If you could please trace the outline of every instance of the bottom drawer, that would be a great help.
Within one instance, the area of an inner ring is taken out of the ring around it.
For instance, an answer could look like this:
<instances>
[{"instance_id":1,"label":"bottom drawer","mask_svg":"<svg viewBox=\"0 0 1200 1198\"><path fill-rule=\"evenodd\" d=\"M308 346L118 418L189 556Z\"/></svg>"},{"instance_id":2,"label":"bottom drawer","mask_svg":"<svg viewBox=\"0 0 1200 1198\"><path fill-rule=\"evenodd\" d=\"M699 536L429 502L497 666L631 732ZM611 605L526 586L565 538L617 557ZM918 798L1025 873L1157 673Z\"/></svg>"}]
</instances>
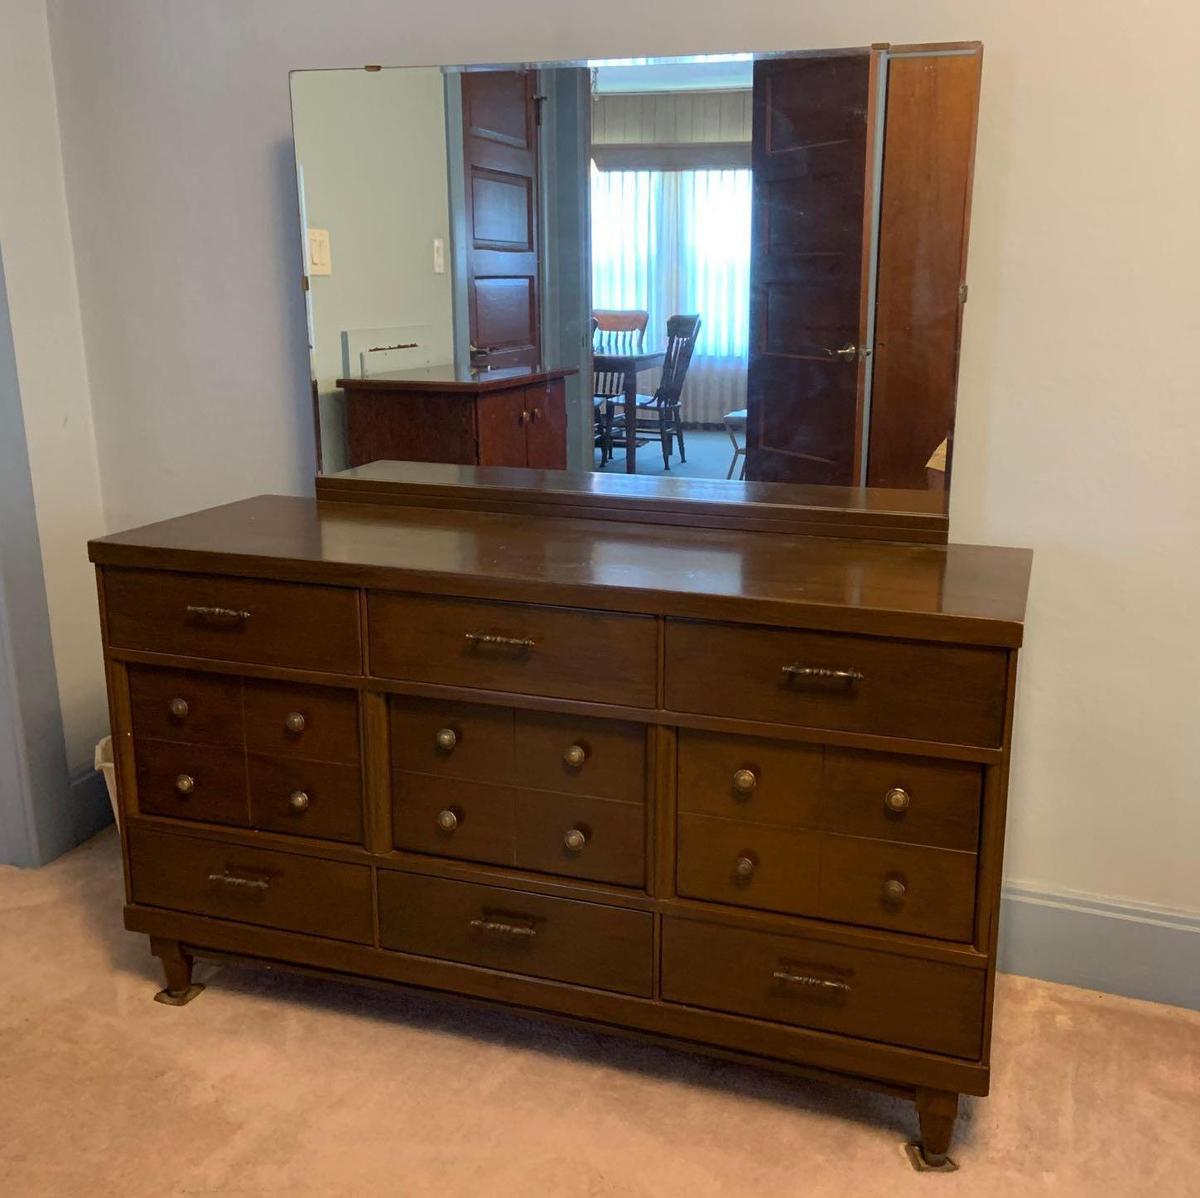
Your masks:
<instances>
[{"instance_id":1,"label":"bottom drawer","mask_svg":"<svg viewBox=\"0 0 1200 1198\"><path fill-rule=\"evenodd\" d=\"M986 971L790 936L665 917L662 947L662 995L665 1000L973 1059L978 1058L981 1046Z\"/></svg>"},{"instance_id":2,"label":"bottom drawer","mask_svg":"<svg viewBox=\"0 0 1200 1198\"><path fill-rule=\"evenodd\" d=\"M134 828L129 833L129 862L133 902L360 943L372 942L371 872L368 867Z\"/></svg>"},{"instance_id":3,"label":"bottom drawer","mask_svg":"<svg viewBox=\"0 0 1200 1198\"><path fill-rule=\"evenodd\" d=\"M389 871L379 871L380 944L386 948L645 997L651 994L652 918L648 913L479 885Z\"/></svg>"}]
</instances>

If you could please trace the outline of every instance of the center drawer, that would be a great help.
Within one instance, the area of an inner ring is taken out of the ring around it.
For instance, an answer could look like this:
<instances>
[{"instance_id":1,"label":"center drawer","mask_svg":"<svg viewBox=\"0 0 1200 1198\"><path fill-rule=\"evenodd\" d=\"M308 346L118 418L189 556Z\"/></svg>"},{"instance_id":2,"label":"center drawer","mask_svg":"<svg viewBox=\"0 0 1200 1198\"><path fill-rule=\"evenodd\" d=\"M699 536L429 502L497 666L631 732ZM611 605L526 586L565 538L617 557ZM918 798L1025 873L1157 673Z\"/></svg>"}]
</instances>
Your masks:
<instances>
[{"instance_id":1,"label":"center drawer","mask_svg":"<svg viewBox=\"0 0 1200 1198\"><path fill-rule=\"evenodd\" d=\"M133 902L142 904L360 943L372 942L371 871L368 867L133 827L129 831L128 850Z\"/></svg>"},{"instance_id":2,"label":"center drawer","mask_svg":"<svg viewBox=\"0 0 1200 1198\"><path fill-rule=\"evenodd\" d=\"M986 974L984 970L790 936L667 917L662 924L662 993L665 1000L973 1059L980 1055Z\"/></svg>"},{"instance_id":3,"label":"center drawer","mask_svg":"<svg viewBox=\"0 0 1200 1198\"><path fill-rule=\"evenodd\" d=\"M380 944L385 948L591 987L648 997L652 993L652 917L648 913L391 871L379 871Z\"/></svg>"},{"instance_id":4,"label":"center drawer","mask_svg":"<svg viewBox=\"0 0 1200 1198\"><path fill-rule=\"evenodd\" d=\"M1008 659L1002 650L824 633L668 619L666 635L666 706L672 711L996 748L1002 741Z\"/></svg>"},{"instance_id":5,"label":"center drawer","mask_svg":"<svg viewBox=\"0 0 1200 1198\"><path fill-rule=\"evenodd\" d=\"M505 692L647 707L655 705L656 630L653 617L541 606L375 592L368 599L369 648L372 674L382 677Z\"/></svg>"}]
</instances>

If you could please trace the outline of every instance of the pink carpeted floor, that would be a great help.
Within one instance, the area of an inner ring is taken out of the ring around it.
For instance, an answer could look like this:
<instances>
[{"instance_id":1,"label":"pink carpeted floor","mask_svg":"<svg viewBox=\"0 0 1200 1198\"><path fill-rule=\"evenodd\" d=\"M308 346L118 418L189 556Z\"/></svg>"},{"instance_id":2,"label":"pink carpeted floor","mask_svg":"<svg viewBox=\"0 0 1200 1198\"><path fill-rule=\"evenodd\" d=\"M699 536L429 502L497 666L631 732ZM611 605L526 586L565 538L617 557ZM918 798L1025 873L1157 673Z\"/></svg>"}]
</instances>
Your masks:
<instances>
[{"instance_id":1,"label":"pink carpeted floor","mask_svg":"<svg viewBox=\"0 0 1200 1198\"><path fill-rule=\"evenodd\" d=\"M992 1097L965 1101L954 1155L962 1167L956 1175L916 1175L902 1153L916 1129L912 1105L859 1091L810 1083L494 1013L469 1013L436 1000L264 971L202 965L197 972L209 989L179 1010L150 1001L160 979L144 939L120 926L121 881L117 841L111 830L42 871L0 870L0 1194L7 1196L313 1195L484 1196L499 1198L789 1198L802 1195L1076 1195L1090 1197L1200 1195L1200 1014L1014 977L1002 977L998 988Z\"/></svg>"}]
</instances>

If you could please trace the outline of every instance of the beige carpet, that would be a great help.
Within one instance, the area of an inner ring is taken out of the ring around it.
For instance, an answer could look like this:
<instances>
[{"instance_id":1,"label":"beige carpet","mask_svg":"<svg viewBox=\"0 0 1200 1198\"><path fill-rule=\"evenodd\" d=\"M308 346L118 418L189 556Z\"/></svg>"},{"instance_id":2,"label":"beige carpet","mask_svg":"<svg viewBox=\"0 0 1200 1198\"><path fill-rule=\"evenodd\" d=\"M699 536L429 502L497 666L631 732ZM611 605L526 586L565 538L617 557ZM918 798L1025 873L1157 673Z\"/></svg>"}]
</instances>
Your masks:
<instances>
[{"instance_id":1,"label":"beige carpet","mask_svg":"<svg viewBox=\"0 0 1200 1198\"><path fill-rule=\"evenodd\" d=\"M903 1158L902 1145L916 1130L912 1105L861 1092L804 1082L502 1015L472 1013L428 999L256 970L200 966L208 990L185 1009L151 1002L159 977L144 939L121 930L118 845L112 830L40 872L0 868L0 1193L9 1198L48 1195L358 1195L619 1198L790 1198L794 1195L1143 1195L1200 1195L1200 1014L1007 976L999 984L992 1097L966 1101L955 1152L962 1170L954 1175L917 1175Z\"/></svg>"}]
</instances>

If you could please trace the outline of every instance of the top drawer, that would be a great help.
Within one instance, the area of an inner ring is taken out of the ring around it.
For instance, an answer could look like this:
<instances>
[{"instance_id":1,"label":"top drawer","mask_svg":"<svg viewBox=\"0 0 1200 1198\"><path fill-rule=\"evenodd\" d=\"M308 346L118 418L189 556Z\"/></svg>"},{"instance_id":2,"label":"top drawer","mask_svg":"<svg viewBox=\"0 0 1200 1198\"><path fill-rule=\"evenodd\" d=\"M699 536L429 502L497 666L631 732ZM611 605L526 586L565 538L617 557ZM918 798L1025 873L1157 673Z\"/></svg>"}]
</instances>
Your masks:
<instances>
[{"instance_id":1,"label":"top drawer","mask_svg":"<svg viewBox=\"0 0 1200 1198\"><path fill-rule=\"evenodd\" d=\"M348 589L157 571L106 569L102 577L111 646L184 656L350 674L361 672L356 591Z\"/></svg>"},{"instance_id":2,"label":"top drawer","mask_svg":"<svg viewBox=\"0 0 1200 1198\"><path fill-rule=\"evenodd\" d=\"M674 711L988 747L1001 744L1006 691L1006 653L1002 650L826 633L668 620L666 636L666 707Z\"/></svg>"},{"instance_id":3,"label":"top drawer","mask_svg":"<svg viewBox=\"0 0 1200 1198\"><path fill-rule=\"evenodd\" d=\"M656 631L653 617L541 606L372 592L367 601L371 673L377 676L462 687L645 707L655 705Z\"/></svg>"}]
</instances>

